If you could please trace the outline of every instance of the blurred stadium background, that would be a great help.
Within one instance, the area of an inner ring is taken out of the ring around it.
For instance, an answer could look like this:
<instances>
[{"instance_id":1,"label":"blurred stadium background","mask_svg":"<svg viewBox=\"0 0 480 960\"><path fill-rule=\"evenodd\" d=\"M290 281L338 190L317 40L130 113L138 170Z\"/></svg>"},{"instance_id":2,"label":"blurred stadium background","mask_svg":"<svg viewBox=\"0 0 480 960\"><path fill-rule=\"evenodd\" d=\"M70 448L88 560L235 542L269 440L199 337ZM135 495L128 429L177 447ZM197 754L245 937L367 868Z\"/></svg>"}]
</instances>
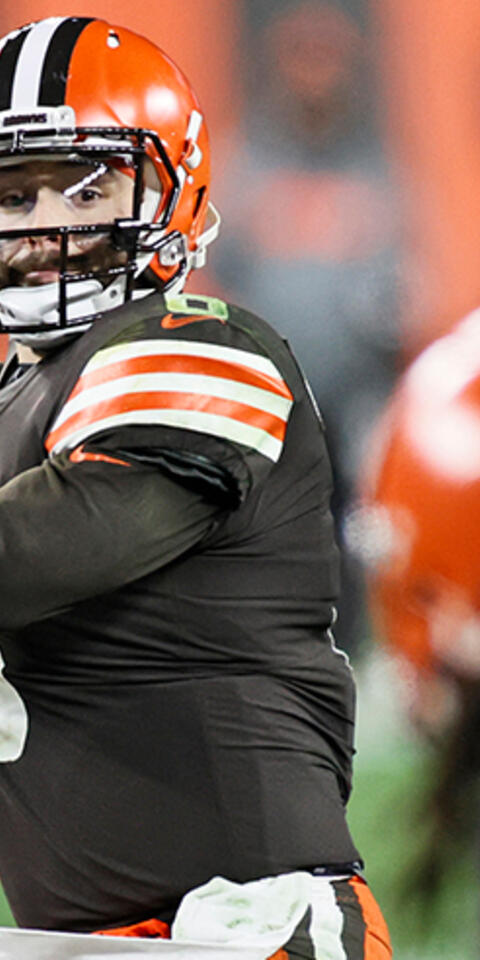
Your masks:
<instances>
[{"instance_id":1,"label":"blurred stadium background","mask_svg":"<svg viewBox=\"0 0 480 960\"><path fill-rule=\"evenodd\" d=\"M434 900L425 903L417 886L412 894L415 867L428 831L423 804L436 767L432 748L416 734L407 717L404 680L372 635L359 565L345 538L360 465L368 455L371 429L404 368L422 347L480 302L480 108L480 6L477 0L214 0L185 0L132 5L124 0L85 0L81 6L62 0L18 0L0 11L0 32L48 15L94 15L120 23L149 36L180 64L196 87L209 121L213 150L213 199L223 215L223 229L205 270L193 279L189 289L222 295L264 316L288 337L307 373L326 421L336 481L335 513L344 571L337 640L350 654L359 682L358 753L350 818L353 832L367 862L367 876L390 924L397 960L474 960L479 955L477 850L459 849ZM13 922L4 905L0 923Z\"/></svg>"}]
</instances>

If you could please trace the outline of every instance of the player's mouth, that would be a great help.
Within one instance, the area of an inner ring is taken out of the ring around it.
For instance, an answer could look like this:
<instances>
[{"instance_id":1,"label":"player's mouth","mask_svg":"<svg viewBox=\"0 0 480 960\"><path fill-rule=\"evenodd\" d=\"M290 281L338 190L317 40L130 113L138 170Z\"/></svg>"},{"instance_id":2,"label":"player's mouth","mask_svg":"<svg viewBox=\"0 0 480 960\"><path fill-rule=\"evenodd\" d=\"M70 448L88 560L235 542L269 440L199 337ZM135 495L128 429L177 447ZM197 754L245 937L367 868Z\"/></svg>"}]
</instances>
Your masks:
<instances>
[{"instance_id":1,"label":"player's mouth","mask_svg":"<svg viewBox=\"0 0 480 960\"><path fill-rule=\"evenodd\" d=\"M59 277L59 269L47 268L49 269L40 269L32 270L24 274L23 281L24 285L31 286L42 285L57 281Z\"/></svg>"},{"instance_id":2,"label":"player's mouth","mask_svg":"<svg viewBox=\"0 0 480 960\"><path fill-rule=\"evenodd\" d=\"M52 258L43 260L32 257L25 261L17 271L18 282L23 286L36 286L48 284L54 282L58 282L60 275L60 264L57 260ZM86 269L87 265L85 258L81 257L69 258L67 269L69 273L79 273Z\"/></svg>"}]
</instances>

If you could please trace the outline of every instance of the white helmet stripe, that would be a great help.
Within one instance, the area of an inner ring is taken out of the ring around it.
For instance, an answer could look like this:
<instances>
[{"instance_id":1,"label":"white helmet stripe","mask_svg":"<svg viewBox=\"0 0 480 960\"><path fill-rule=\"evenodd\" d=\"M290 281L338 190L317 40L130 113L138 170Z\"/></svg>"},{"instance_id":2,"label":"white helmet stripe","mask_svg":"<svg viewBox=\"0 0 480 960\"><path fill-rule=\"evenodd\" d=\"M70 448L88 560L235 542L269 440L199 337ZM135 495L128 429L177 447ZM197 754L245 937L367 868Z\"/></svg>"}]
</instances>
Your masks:
<instances>
[{"instance_id":1,"label":"white helmet stripe","mask_svg":"<svg viewBox=\"0 0 480 960\"><path fill-rule=\"evenodd\" d=\"M44 63L47 51L53 35L59 26L66 18L62 17L50 17L34 25L27 36L19 55L14 76L11 104L11 110L26 110L37 106Z\"/></svg>"}]
</instances>

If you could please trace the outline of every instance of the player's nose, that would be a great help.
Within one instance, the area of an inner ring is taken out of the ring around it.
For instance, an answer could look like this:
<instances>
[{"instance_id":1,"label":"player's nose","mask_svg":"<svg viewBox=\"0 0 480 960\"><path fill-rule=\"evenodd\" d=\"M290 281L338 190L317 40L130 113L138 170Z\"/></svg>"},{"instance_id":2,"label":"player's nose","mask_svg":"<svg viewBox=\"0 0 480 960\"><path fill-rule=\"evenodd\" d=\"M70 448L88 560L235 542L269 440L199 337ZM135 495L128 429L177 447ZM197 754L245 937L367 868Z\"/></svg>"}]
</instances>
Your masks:
<instances>
[{"instance_id":1,"label":"player's nose","mask_svg":"<svg viewBox=\"0 0 480 960\"><path fill-rule=\"evenodd\" d=\"M30 214L30 222L31 226L41 228L54 227L68 224L69 215L68 206L61 192L54 190L46 186L42 186L37 192Z\"/></svg>"}]
</instances>

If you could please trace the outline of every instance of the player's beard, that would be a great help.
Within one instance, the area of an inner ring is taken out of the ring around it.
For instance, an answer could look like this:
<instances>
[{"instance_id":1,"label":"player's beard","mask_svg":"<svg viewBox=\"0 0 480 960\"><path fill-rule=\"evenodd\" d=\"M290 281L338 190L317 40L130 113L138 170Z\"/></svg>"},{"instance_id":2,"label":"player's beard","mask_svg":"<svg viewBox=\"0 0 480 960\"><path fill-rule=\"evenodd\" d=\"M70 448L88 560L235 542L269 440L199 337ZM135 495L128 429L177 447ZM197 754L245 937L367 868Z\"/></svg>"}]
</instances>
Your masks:
<instances>
[{"instance_id":1,"label":"player's beard","mask_svg":"<svg viewBox=\"0 0 480 960\"><path fill-rule=\"evenodd\" d=\"M25 242L21 241L17 249L8 255L9 241L0 241L0 288L11 287L34 286L41 285L43 281L34 275L52 272L59 274L62 264L62 258L58 248L30 250L26 252ZM127 259L126 252L114 248L108 235L104 234L73 243L74 250L69 249L66 266L67 272L73 274L98 273L98 278L104 286L110 281L107 272L110 268L126 265Z\"/></svg>"}]
</instances>

